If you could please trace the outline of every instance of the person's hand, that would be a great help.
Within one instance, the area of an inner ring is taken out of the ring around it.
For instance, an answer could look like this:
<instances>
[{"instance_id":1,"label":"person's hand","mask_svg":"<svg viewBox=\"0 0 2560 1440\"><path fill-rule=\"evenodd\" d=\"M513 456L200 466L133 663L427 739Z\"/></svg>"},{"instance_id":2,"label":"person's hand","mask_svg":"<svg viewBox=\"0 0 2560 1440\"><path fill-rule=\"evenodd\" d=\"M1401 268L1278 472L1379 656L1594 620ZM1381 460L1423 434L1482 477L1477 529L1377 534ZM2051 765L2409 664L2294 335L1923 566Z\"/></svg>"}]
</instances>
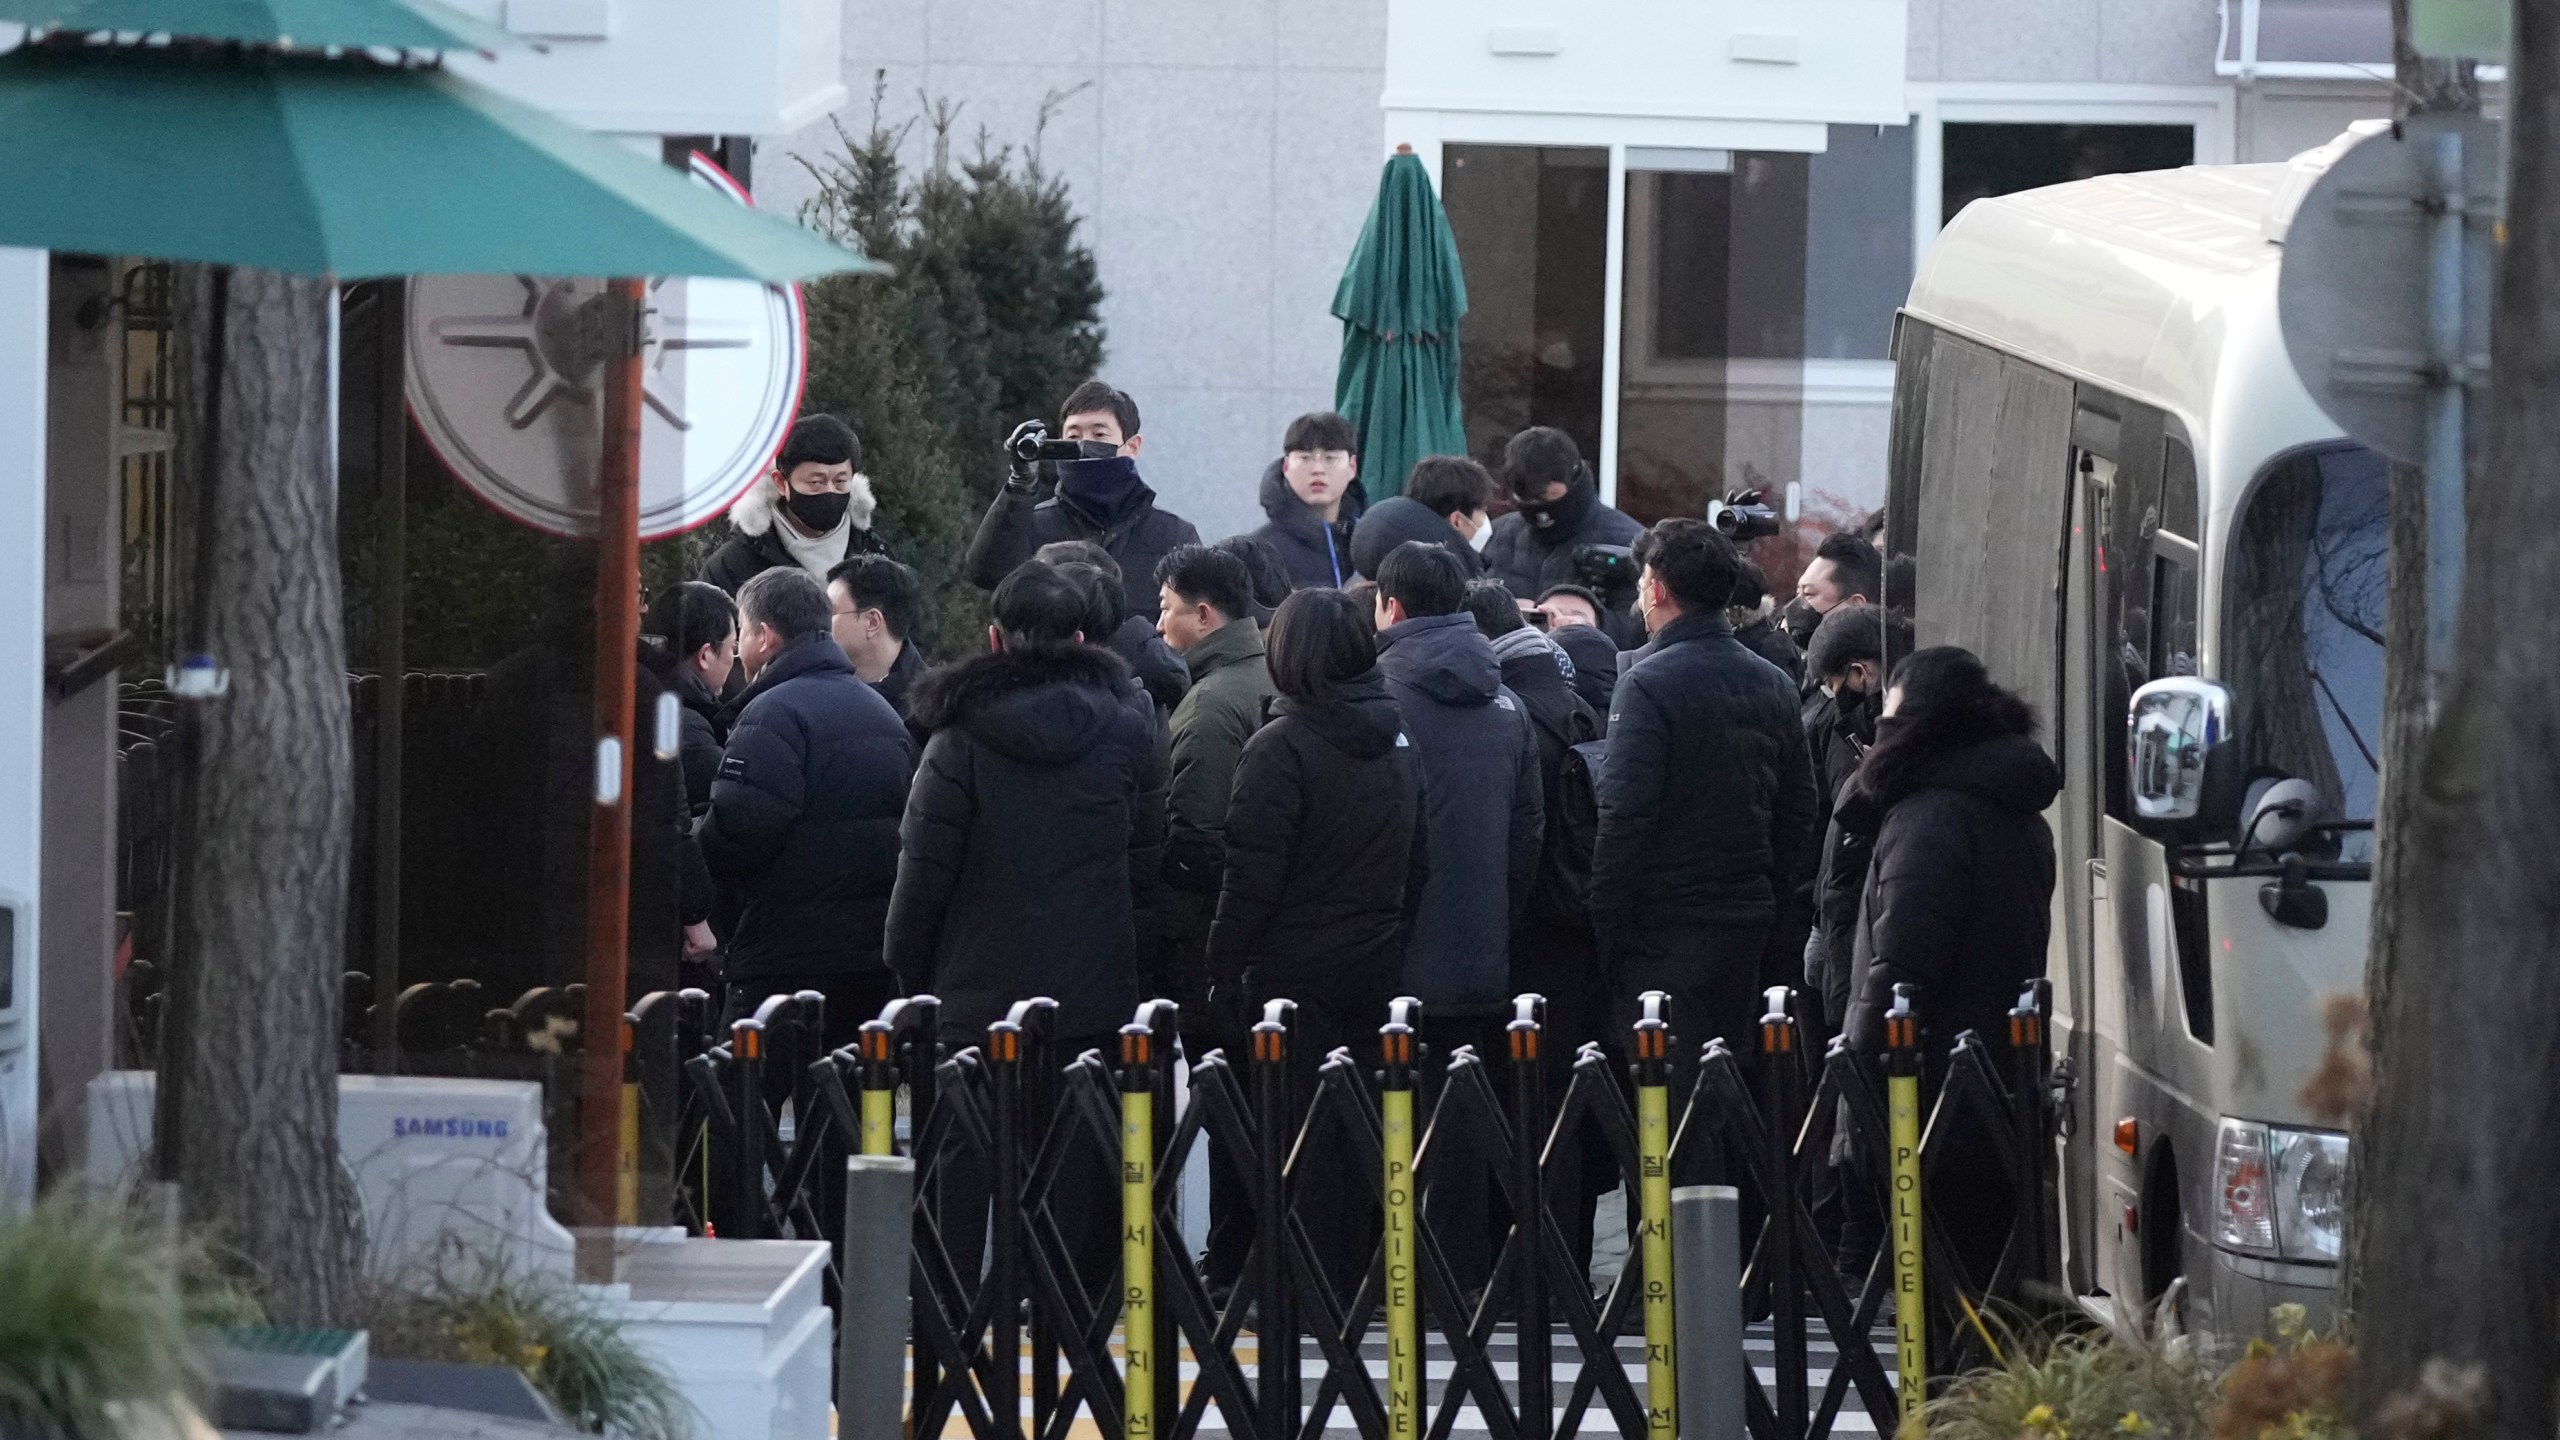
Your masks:
<instances>
[{"instance_id":1,"label":"person's hand","mask_svg":"<svg viewBox=\"0 0 2560 1440\"><path fill-rule=\"evenodd\" d=\"M1007 488L1026 494L1035 490L1037 483L1036 462L1023 459L1020 451L1047 438L1046 422L1036 417L1019 423L1008 436L1003 447L1009 465Z\"/></svg>"},{"instance_id":2,"label":"person's hand","mask_svg":"<svg viewBox=\"0 0 2560 1440\"><path fill-rule=\"evenodd\" d=\"M707 922L697 922L684 927L684 953L687 958L696 958L714 952L718 947L718 942Z\"/></svg>"}]
</instances>

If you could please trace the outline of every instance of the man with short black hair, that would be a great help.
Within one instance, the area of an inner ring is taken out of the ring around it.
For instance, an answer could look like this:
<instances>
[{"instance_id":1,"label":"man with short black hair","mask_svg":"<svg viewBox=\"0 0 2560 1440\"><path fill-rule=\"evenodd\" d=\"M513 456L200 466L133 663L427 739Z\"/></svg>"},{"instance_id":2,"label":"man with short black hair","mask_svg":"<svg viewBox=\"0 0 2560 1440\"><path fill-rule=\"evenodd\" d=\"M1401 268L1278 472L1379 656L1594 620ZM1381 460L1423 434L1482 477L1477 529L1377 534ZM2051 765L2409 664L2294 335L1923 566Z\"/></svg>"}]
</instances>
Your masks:
<instances>
[{"instance_id":1,"label":"man with short black hair","mask_svg":"<svg viewBox=\"0 0 2560 1440\"><path fill-rule=\"evenodd\" d=\"M1772 932L1809 867L1817 803L1791 681L1736 641L1723 611L1738 576L1738 557L1725 537L1703 520L1680 518L1660 522L1638 542L1639 606L1654 643L1619 679L1609 722L1609 754L1597 788L1599 819L1590 900L1601 964L1625 1016L1643 990L1671 992L1678 1054L1694 1056L1701 1042L1722 1036L1742 1049L1760 1013L1757 993Z\"/></svg>"},{"instance_id":2,"label":"man with short black hair","mask_svg":"<svg viewBox=\"0 0 2560 1440\"><path fill-rule=\"evenodd\" d=\"M1820 617L1843 604L1875 602L1881 596L1882 562L1875 548L1856 534L1841 532L1826 536L1797 582L1797 596Z\"/></svg>"},{"instance_id":3,"label":"man with short black hair","mask_svg":"<svg viewBox=\"0 0 2560 1440\"><path fill-rule=\"evenodd\" d=\"M1099 544L1118 566L1126 589L1125 613L1154 620L1157 598L1152 576L1160 557L1178 545L1199 543L1199 534L1188 521L1155 505L1155 492L1140 478L1136 462L1143 444L1136 403L1128 395L1098 380L1088 380L1070 393L1060 410L1061 438L1084 445L1085 458L1055 461L1055 492L1043 498L1040 468L1009 453L1010 474L986 513L966 552L965 571L973 585L992 590L1048 543L1082 538Z\"/></svg>"},{"instance_id":4,"label":"man with short black hair","mask_svg":"<svg viewBox=\"0 0 2560 1440\"><path fill-rule=\"evenodd\" d=\"M1244 560L1223 549L1187 545L1170 552L1158 566L1162 606L1159 629L1189 667L1192 686L1171 715L1163 897L1156 913L1163 933L1151 994L1168 994L1183 1007L1183 1028L1197 1054L1222 1045L1235 1055L1247 1048L1251 1015L1210 1011L1207 940L1224 878L1226 821L1238 762L1277 693L1265 660L1264 637L1252 613L1251 581ZM1212 1165L1210 1242L1203 1269L1214 1291L1230 1289L1239 1277L1250 1236L1250 1195L1221 1160Z\"/></svg>"},{"instance_id":5,"label":"man with short black hair","mask_svg":"<svg viewBox=\"0 0 2560 1440\"><path fill-rule=\"evenodd\" d=\"M1354 576L1349 546L1354 525L1367 507L1367 494L1359 475L1358 433L1346 418L1329 410L1297 416L1284 434L1283 455L1263 473L1258 500L1268 520L1251 535L1272 547L1294 588L1337 588Z\"/></svg>"},{"instance_id":6,"label":"man with short black hair","mask_svg":"<svg viewBox=\"0 0 2560 1440\"><path fill-rule=\"evenodd\" d=\"M1506 445L1501 469L1518 507L1495 523L1483 555L1491 572L1519 594L1536 594L1579 577L1577 553L1587 545L1628 546L1644 531L1638 522L1600 501L1595 481L1575 442L1561 430L1540 425L1517 433ZM1600 624L1623 643L1633 643L1638 632L1622 611L1604 609Z\"/></svg>"},{"instance_id":7,"label":"man with short black hair","mask_svg":"<svg viewBox=\"0 0 2560 1440\"><path fill-rule=\"evenodd\" d=\"M1428 456L1416 462L1401 494L1378 503L1362 518L1352 538L1352 559L1359 573L1373 579L1388 555L1407 542L1432 543L1452 552L1469 578L1484 574L1485 566L1479 550L1491 528L1486 512L1493 493L1493 481L1482 465L1465 456Z\"/></svg>"},{"instance_id":8,"label":"man with short black hair","mask_svg":"<svg viewBox=\"0 0 2560 1440\"><path fill-rule=\"evenodd\" d=\"M795 566L821 582L833 567L852 555L885 552L886 548L870 531L877 503L868 477L860 473L862 447L852 427L834 415L814 412L794 424L768 475L759 479L727 512L733 533L704 565L699 578L735 595L750 577L775 566Z\"/></svg>"},{"instance_id":9,"label":"man with short black hair","mask_svg":"<svg viewBox=\"0 0 2560 1440\"><path fill-rule=\"evenodd\" d=\"M879 554L852 556L829 571L827 591L832 611L831 632L861 679L875 688L904 717L909 687L928 665L911 637L923 623L925 599L921 578L910 568Z\"/></svg>"},{"instance_id":10,"label":"man with short black hair","mask_svg":"<svg viewBox=\"0 0 2560 1440\"><path fill-rule=\"evenodd\" d=\"M1187 691L1191 678L1181 659L1156 630L1152 602L1147 613L1131 613L1126 602L1127 583L1118 563L1100 544L1089 540L1068 540L1043 544L1033 558L1073 575L1093 577L1092 612L1084 631L1089 641L1113 653L1130 667L1160 712L1169 713Z\"/></svg>"},{"instance_id":11,"label":"man with short black hair","mask_svg":"<svg viewBox=\"0 0 2560 1440\"><path fill-rule=\"evenodd\" d=\"M813 988L826 995L829 1045L841 1045L898 990L882 959L882 934L897 866L898 831L915 757L914 742L888 702L862 681L829 633L830 606L818 583L796 567L774 567L749 579L738 594L741 663L749 673L696 837L712 875L736 891L743 904L727 945L732 1014L746 1014L765 996Z\"/></svg>"},{"instance_id":12,"label":"man with short black hair","mask_svg":"<svg viewBox=\"0 0 2560 1440\"><path fill-rule=\"evenodd\" d=\"M1422 1041L1443 1055L1466 1043L1493 1054L1513 991L1509 937L1525 912L1539 860L1545 821L1536 734L1526 706L1502 684L1501 665L1466 607L1468 574L1457 556L1441 545L1409 541L1386 556L1377 574L1378 663L1422 764L1424 880L1409 934L1401 978L1404 992L1424 1001ZM1490 1274L1492 1221L1481 1184L1456 1180L1425 1188L1425 1220L1439 1236L1463 1292L1484 1284ZM1460 1140L1451 1149L1446 1177L1478 1176L1470 1143Z\"/></svg>"}]
</instances>

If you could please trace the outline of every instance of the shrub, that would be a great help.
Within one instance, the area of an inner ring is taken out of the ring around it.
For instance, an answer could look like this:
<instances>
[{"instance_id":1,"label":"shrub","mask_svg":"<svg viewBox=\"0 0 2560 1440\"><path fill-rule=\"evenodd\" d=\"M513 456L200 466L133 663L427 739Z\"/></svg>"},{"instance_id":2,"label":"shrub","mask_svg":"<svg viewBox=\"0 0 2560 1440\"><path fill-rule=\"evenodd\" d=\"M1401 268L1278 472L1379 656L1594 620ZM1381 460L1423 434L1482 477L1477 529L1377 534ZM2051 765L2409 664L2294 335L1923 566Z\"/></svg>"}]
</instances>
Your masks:
<instances>
[{"instance_id":1,"label":"shrub","mask_svg":"<svg viewBox=\"0 0 2560 1440\"><path fill-rule=\"evenodd\" d=\"M200 1383L200 1361L192 1332L197 1308L208 1318L236 1319L249 1307L225 1286L210 1287L201 1306L191 1305L188 1276L208 1272L188 1251L155 1239L118 1212L59 1193L25 1213L0 1222L0 1435L99 1440L121 1433L116 1412L168 1408L185 1400Z\"/></svg>"},{"instance_id":2,"label":"shrub","mask_svg":"<svg viewBox=\"0 0 2560 1440\"><path fill-rule=\"evenodd\" d=\"M391 1358L517 1368L583 1430L637 1440L682 1440L691 1433L692 1409L666 1374L624 1337L617 1319L571 1284L483 1263L459 1263L402 1278L369 1296L365 1306L373 1353Z\"/></svg>"}]
</instances>

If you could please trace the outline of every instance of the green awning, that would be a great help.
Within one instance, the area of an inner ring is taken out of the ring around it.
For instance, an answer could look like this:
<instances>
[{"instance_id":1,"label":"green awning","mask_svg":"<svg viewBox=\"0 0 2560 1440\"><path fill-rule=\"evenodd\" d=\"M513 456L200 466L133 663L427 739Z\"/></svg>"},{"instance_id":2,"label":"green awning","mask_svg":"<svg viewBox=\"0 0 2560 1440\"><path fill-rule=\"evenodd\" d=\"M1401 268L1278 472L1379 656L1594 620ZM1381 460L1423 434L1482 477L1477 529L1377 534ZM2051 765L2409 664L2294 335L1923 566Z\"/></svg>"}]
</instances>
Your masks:
<instances>
[{"instance_id":1,"label":"green awning","mask_svg":"<svg viewBox=\"0 0 2560 1440\"><path fill-rule=\"evenodd\" d=\"M30 45L0 62L0 245L219 263L353 279L420 273L700 276L784 282L878 266L789 221L735 205L654 160L439 70L246 53Z\"/></svg>"},{"instance_id":2,"label":"green awning","mask_svg":"<svg viewBox=\"0 0 2560 1440\"><path fill-rule=\"evenodd\" d=\"M1399 494L1414 463L1427 455L1466 453L1459 392L1458 325L1468 306L1456 246L1440 202L1418 157L1404 152L1388 160L1375 201L1331 306L1344 328L1334 407L1360 430L1363 485L1373 501Z\"/></svg>"},{"instance_id":3,"label":"green awning","mask_svg":"<svg viewBox=\"0 0 2560 1440\"><path fill-rule=\"evenodd\" d=\"M314 50L328 47L492 51L521 44L502 29L477 20L436 0L0 0L0 21L22 23L39 33L54 30L83 34L101 31Z\"/></svg>"}]
</instances>

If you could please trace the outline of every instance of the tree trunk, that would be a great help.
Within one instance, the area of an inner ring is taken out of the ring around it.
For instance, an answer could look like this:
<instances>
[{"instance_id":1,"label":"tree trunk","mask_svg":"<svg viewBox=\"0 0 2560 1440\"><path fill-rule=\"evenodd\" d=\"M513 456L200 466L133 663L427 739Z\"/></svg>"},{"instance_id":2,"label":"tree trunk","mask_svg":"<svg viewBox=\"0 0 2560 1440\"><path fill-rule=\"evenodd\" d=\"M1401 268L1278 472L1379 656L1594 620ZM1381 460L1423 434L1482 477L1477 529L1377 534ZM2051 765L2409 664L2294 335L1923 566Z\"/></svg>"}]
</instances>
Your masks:
<instances>
[{"instance_id":1,"label":"tree trunk","mask_svg":"<svg viewBox=\"0 0 2560 1440\"><path fill-rule=\"evenodd\" d=\"M2389 932L2377 927L2380 1009L2374 1103L2356 1142L2364 1183L2357 1249L2362 1399L2379 1430L2405 1434L2412 1419L2488 1434L2549 1437L2560 1417L2554 1386L2560 1366L2560 1190L2550 1185L2550 1156L2560 1152L2560 973L2549 954L2560 925L2560 690L2546 555L2560 516L2560 410L2549 381L2560 364L2560 212L2560 0L2519 0L2509 75L2507 234L2499 265L2487 460L2469 478L2463 617L2456 666L2432 727L2399 761L2383 885ZM2394 560L2394 645L2421 568ZM2414 643L2393 655L2397 665L2421 664ZM2393 1421L2379 1412L2415 1405Z\"/></svg>"},{"instance_id":2,"label":"tree trunk","mask_svg":"<svg viewBox=\"0 0 2560 1440\"><path fill-rule=\"evenodd\" d=\"M181 1184L186 1221L244 1267L282 1321L328 1324L350 1313L356 1269L355 1206L338 1164L337 1080L352 814L351 733L339 576L329 363L331 284L244 268L229 277L217 368L202 349L213 332L216 283L196 266L180 280L177 333L196 341L182 384L181 452L204 527L201 631L206 649L230 674L226 694L192 704L196 761L179 836L180 942L170 1001L173 1037L163 1056L165 1169ZM207 378L220 375L217 410L207 416ZM209 461L203 445L209 418L216 438Z\"/></svg>"}]
</instances>

